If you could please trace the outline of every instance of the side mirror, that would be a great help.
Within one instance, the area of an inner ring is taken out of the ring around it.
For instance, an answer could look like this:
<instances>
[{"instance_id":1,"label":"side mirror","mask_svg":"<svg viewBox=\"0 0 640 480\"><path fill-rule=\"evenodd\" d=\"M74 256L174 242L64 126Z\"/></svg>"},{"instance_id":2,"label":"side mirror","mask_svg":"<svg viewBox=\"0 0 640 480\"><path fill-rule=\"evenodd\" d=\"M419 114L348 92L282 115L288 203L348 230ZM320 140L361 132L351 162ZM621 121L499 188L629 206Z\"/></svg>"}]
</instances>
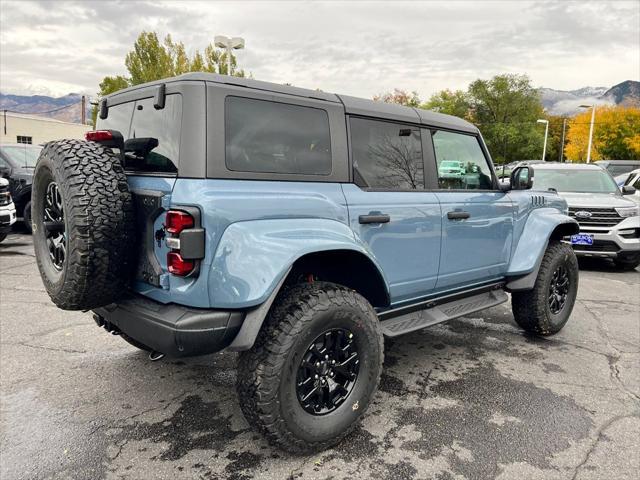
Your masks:
<instances>
[{"instance_id":1,"label":"side mirror","mask_svg":"<svg viewBox=\"0 0 640 480\"><path fill-rule=\"evenodd\" d=\"M4 166L0 166L0 177L9 178L11 175L12 171L10 167Z\"/></svg>"},{"instance_id":2,"label":"side mirror","mask_svg":"<svg viewBox=\"0 0 640 480\"><path fill-rule=\"evenodd\" d=\"M529 166L524 166L516 168L511 174L510 179L511 190L524 190L531 189L533 185L533 169Z\"/></svg>"},{"instance_id":3,"label":"side mirror","mask_svg":"<svg viewBox=\"0 0 640 480\"><path fill-rule=\"evenodd\" d=\"M623 196L624 195L631 195L635 194L636 190L636 188L630 185L625 185L621 188Z\"/></svg>"}]
</instances>

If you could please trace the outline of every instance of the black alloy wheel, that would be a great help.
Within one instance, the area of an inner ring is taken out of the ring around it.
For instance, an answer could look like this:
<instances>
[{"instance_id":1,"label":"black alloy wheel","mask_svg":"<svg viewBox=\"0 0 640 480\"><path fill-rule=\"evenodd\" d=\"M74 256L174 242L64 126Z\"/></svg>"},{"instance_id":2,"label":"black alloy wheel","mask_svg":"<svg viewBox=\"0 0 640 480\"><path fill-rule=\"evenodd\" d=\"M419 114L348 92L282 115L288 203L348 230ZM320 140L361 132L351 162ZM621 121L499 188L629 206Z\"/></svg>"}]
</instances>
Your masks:
<instances>
[{"instance_id":1,"label":"black alloy wheel","mask_svg":"<svg viewBox=\"0 0 640 480\"><path fill-rule=\"evenodd\" d=\"M57 183L52 181L47 187L45 196L43 209L44 215L44 226L46 231L45 236L50 258L55 269L59 271L63 269L67 251L67 242L64 219L64 212L62 198Z\"/></svg>"},{"instance_id":2,"label":"black alloy wheel","mask_svg":"<svg viewBox=\"0 0 640 480\"><path fill-rule=\"evenodd\" d=\"M570 287L570 280L568 272L564 265L559 265L554 272L552 276L549 288L549 298L548 296L549 307L552 314L556 315L562 311L566 303Z\"/></svg>"},{"instance_id":3,"label":"black alloy wheel","mask_svg":"<svg viewBox=\"0 0 640 480\"><path fill-rule=\"evenodd\" d=\"M301 361L297 372L296 385L296 391L299 402L305 411L314 415L322 415L332 412L342 404L349 396L358 378L359 366L359 356L353 333L345 329L338 328L330 330L318 336L311 344Z\"/></svg>"}]
</instances>

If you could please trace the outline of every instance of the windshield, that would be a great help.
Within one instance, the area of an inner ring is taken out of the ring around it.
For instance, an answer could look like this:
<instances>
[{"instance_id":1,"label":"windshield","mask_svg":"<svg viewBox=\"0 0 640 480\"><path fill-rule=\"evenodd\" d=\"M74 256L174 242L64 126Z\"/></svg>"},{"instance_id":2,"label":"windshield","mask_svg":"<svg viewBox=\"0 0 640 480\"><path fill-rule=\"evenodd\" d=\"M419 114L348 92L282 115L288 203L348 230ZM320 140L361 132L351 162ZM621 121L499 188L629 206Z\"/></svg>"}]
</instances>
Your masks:
<instances>
[{"instance_id":1,"label":"windshield","mask_svg":"<svg viewBox=\"0 0 640 480\"><path fill-rule=\"evenodd\" d=\"M0 147L3 153L9 158L11 162L17 166L31 167L31 168L35 167L42 148L41 146L28 145L20 146L15 146L2 146Z\"/></svg>"},{"instance_id":2,"label":"windshield","mask_svg":"<svg viewBox=\"0 0 640 480\"><path fill-rule=\"evenodd\" d=\"M565 169L542 169L534 170L533 188L540 190L554 189L559 192L611 193L616 193L619 191L615 182L608 173L603 170L587 170Z\"/></svg>"}]
</instances>

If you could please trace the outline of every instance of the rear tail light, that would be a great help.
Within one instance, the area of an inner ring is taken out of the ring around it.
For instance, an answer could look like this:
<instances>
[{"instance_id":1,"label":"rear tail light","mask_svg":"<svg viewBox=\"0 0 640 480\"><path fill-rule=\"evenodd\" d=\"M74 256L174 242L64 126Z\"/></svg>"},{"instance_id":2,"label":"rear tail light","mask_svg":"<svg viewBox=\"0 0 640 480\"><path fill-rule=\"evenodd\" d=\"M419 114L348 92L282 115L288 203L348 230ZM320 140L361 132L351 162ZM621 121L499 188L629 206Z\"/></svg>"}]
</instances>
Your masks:
<instances>
[{"instance_id":1,"label":"rear tail light","mask_svg":"<svg viewBox=\"0 0 640 480\"><path fill-rule=\"evenodd\" d=\"M174 275L181 276L186 276L194 270L195 266L195 260L187 260L183 259L179 252L172 251L167 254L167 264L169 272Z\"/></svg>"},{"instance_id":2,"label":"rear tail light","mask_svg":"<svg viewBox=\"0 0 640 480\"><path fill-rule=\"evenodd\" d=\"M167 212L165 223L165 229L168 234L178 236L182 231L186 229L193 228L195 224L193 216L186 212L175 210L171 210Z\"/></svg>"},{"instance_id":3,"label":"rear tail light","mask_svg":"<svg viewBox=\"0 0 640 480\"><path fill-rule=\"evenodd\" d=\"M167 235L166 240L166 244L171 250L167 255L167 266L170 273L179 276L186 276L196 271L199 260L204 257L204 230L200 228L199 211L191 207L184 207L186 210L169 210L166 215L164 228Z\"/></svg>"},{"instance_id":4,"label":"rear tail light","mask_svg":"<svg viewBox=\"0 0 640 480\"><path fill-rule=\"evenodd\" d=\"M85 133L85 139L89 141L99 142L108 141L113 139L113 133L109 130L98 130L94 131L90 131Z\"/></svg>"}]
</instances>

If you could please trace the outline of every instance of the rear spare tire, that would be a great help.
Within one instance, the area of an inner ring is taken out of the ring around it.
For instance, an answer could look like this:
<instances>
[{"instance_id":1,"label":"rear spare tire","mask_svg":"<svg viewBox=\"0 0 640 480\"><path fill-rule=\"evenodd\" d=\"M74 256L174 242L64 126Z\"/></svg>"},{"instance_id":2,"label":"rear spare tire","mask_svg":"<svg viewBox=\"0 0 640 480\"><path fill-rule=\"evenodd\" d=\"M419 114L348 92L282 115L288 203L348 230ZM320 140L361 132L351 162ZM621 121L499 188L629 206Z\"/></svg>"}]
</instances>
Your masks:
<instances>
[{"instance_id":1,"label":"rear spare tire","mask_svg":"<svg viewBox=\"0 0 640 480\"><path fill-rule=\"evenodd\" d=\"M58 307L68 310L86 310L106 305L117 300L126 288L132 264L131 246L134 241L133 205L124 170L119 159L111 150L93 142L74 140L62 140L48 143L42 151L35 170L32 191L32 215L33 239L37 262L47 293Z\"/></svg>"}]
</instances>

